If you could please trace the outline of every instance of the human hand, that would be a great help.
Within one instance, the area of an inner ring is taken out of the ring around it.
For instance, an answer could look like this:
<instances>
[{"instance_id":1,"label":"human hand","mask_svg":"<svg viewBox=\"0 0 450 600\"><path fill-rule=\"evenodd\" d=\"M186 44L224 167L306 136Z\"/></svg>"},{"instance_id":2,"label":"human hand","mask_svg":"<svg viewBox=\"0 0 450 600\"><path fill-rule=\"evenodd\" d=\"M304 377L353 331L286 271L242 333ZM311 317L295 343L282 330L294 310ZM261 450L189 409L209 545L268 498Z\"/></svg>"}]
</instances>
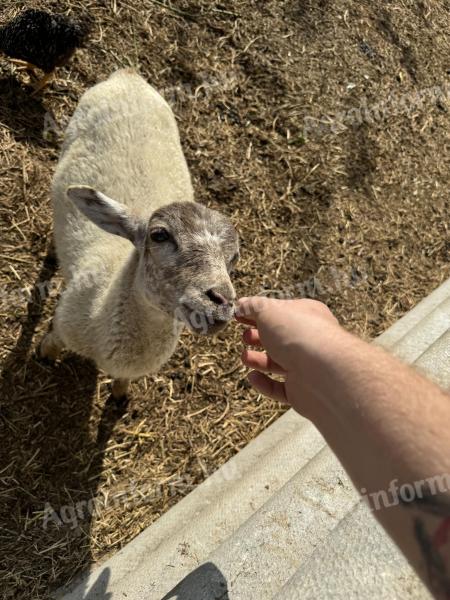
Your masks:
<instances>
[{"instance_id":1,"label":"human hand","mask_svg":"<svg viewBox=\"0 0 450 600\"><path fill-rule=\"evenodd\" d=\"M309 413L308 404L311 400L315 381L321 374L321 359L331 352L338 351L340 337L346 335L328 308L320 302L306 299L294 300L279 300L256 296L238 300L235 317L240 322L251 326L242 334L245 345L263 348L265 352L245 348L242 354L242 360L245 365L254 370L249 375L249 380L254 387L264 395L290 404L303 414ZM281 375L284 381L277 381L267 374Z\"/></svg>"}]
</instances>

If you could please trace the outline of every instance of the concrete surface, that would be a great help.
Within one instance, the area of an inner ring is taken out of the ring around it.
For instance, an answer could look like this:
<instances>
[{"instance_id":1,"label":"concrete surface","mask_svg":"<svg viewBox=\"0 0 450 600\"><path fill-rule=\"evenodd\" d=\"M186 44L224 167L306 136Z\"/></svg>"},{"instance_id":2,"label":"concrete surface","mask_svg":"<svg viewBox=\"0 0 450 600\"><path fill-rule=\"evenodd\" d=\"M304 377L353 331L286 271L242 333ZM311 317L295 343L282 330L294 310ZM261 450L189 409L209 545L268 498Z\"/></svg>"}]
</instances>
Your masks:
<instances>
[{"instance_id":1,"label":"concrete surface","mask_svg":"<svg viewBox=\"0 0 450 600\"><path fill-rule=\"evenodd\" d=\"M282 589L276 597L285 600L315 600L322 599L345 600L362 600L366 599L389 600L400 598L411 600L421 600L431 598L404 557L399 553L396 546L386 535L381 527L372 517L364 504L359 503L329 536L326 544L321 544Z\"/></svg>"},{"instance_id":2,"label":"concrete surface","mask_svg":"<svg viewBox=\"0 0 450 600\"><path fill-rule=\"evenodd\" d=\"M405 338L408 332L450 297L450 279L448 279L429 295L421 301L411 310L376 339L375 343L387 348L391 348L403 338Z\"/></svg>"}]
</instances>

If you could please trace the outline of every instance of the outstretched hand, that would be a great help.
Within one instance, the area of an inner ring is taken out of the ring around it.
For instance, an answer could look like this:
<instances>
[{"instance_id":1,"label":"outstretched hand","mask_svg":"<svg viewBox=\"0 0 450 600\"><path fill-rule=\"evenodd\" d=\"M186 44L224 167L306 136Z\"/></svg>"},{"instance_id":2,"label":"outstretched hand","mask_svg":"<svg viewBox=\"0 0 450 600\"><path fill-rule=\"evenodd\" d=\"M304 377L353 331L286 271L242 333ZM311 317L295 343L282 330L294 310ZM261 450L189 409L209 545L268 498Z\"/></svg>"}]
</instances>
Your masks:
<instances>
[{"instance_id":1,"label":"outstretched hand","mask_svg":"<svg viewBox=\"0 0 450 600\"><path fill-rule=\"evenodd\" d=\"M288 403L299 409L302 390L309 386L309 376L314 375L308 370L313 366L314 356L326 350L327 343L338 337L341 330L335 318L325 305L317 301L305 299L297 300L279 300L256 296L238 300L235 316L239 322L251 326L243 332L243 340L246 347L242 354L242 360L245 365L253 370L249 375L249 380L254 387L263 394L277 400ZM269 375L277 375L282 377L283 381L276 380ZM259 349L252 349L247 347L254 347Z\"/></svg>"}]
</instances>

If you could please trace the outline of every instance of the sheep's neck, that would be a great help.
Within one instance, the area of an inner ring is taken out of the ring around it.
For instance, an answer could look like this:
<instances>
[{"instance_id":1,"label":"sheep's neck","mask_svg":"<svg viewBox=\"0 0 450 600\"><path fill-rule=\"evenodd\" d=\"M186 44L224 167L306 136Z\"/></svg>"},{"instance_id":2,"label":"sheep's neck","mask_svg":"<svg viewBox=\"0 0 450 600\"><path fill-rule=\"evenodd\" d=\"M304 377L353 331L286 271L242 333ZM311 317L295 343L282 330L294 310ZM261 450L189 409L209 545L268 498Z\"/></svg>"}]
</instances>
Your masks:
<instances>
[{"instance_id":1,"label":"sheep's neck","mask_svg":"<svg viewBox=\"0 0 450 600\"><path fill-rule=\"evenodd\" d=\"M119 275L116 289L121 291L116 295L117 301L117 310L122 318L127 320L132 318L140 327L147 323L154 323L158 326L168 325L173 326L173 318L158 307L152 304L148 299L144 297L137 284L139 265L139 255L137 251L133 251L127 263L122 271Z\"/></svg>"},{"instance_id":2,"label":"sheep's neck","mask_svg":"<svg viewBox=\"0 0 450 600\"><path fill-rule=\"evenodd\" d=\"M125 361L136 368L136 374L130 375L135 377L157 370L169 357L173 351L181 330L177 323L167 314L144 298L136 283L138 275L139 261L139 255L135 250L111 287L106 300L104 314L109 316L110 358Z\"/></svg>"}]
</instances>

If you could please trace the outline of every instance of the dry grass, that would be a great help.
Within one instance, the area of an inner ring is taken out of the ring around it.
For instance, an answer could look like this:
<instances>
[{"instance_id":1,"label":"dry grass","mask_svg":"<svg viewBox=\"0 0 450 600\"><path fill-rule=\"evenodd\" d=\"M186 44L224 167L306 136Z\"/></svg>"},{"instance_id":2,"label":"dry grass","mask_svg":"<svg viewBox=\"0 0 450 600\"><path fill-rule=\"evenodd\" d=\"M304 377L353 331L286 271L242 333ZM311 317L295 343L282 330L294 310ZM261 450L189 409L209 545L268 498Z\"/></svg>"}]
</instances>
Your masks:
<instances>
[{"instance_id":1,"label":"dry grass","mask_svg":"<svg viewBox=\"0 0 450 600\"><path fill-rule=\"evenodd\" d=\"M445 0L393 0L385 3L320 0L229 0L181 0L164 9L169 0L74 0L23 2L13 1L0 10L0 22L27 5L90 14L95 24L90 45L76 55L40 99L31 98L25 75L16 73L6 59L0 61L0 273L1 295L0 524L0 598L47 599L50 587L70 581L82 568L121 547L279 416L283 408L249 391L239 359L239 333L237 325L208 342L185 335L176 354L162 372L132 386L135 400L124 415L108 404L108 380L80 358L70 356L55 368L36 361L34 350L51 317L60 283L55 267L46 255L51 231L49 185L57 157L60 132L42 132L50 117L63 126L83 91L119 67L134 65L173 101L198 199L231 215L243 238L243 251L236 282L240 294L271 290L291 290L315 275L317 291L347 327L366 337L377 335L449 275L448 205L449 115L444 101L428 101L424 107L389 115L381 122L351 126L338 135L328 132L303 139L303 117L324 118L359 105L365 97L369 106L389 97L449 83L449 5ZM103 501L96 514L71 524L41 526L46 502L56 510L94 497ZM52 294L41 302L39 282L53 281ZM128 500L117 501L118 494L126 490ZM147 498L133 503L140 490ZM30 289L29 300L17 291Z\"/></svg>"}]
</instances>

